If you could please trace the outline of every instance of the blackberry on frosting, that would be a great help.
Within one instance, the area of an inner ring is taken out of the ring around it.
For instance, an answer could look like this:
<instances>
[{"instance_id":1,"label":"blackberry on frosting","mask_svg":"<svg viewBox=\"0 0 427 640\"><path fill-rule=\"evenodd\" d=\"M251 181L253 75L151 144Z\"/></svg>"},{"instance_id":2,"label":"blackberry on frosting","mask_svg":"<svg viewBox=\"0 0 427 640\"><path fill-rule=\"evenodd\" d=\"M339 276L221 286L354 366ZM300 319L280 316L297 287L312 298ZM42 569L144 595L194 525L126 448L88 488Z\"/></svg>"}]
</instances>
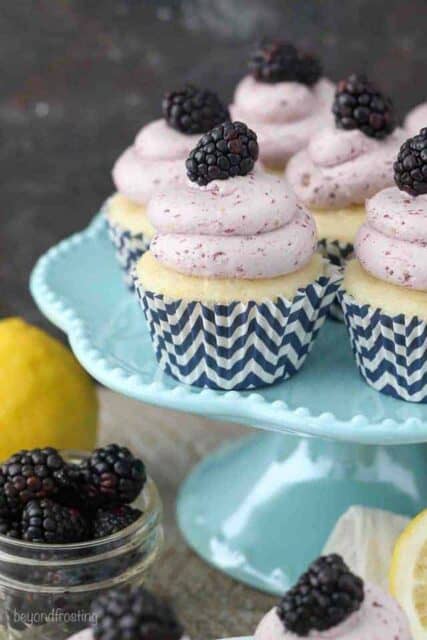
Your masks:
<instances>
[{"instance_id":1,"label":"blackberry on frosting","mask_svg":"<svg viewBox=\"0 0 427 640\"><path fill-rule=\"evenodd\" d=\"M216 126L230 119L230 115L228 110L219 99L216 93L205 89L200 89L192 85L188 85L184 88L166 93L163 99L162 106L164 118L171 127L185 134L193 134L204 133Z\"/></svg>"},{"instance_id":2,"label":"blackberry on frosting","mask_svg":"<svg viewBox=\"0 0 427 640\"><path fill-rule=\"evenodd\" d=\"M418 135L408 139L401 147L394 166L394 175L397 186L411 195L416 196L427 193L427 128L423 128Z\"/></svg>"},{"instance_id":3,"label":"blackberry on frosting","mask_svg":"<svg viewBox=\"0 0 427 640\"><path fill-rule=\"evenodd\" d=\"M231 177L247 175L252 169L258 157L259 151L256 134L243 123L239 122L228 122L214 128L202 137L197 145L191 152L186 162L187 175L191 181L196 182L201 186L205 185L214 180L223 180Z\"/></svg>"},{"instance_id":4,"label":"blackberry on frosting","mask_svg":"<svg viewBox=\"0 0 427 640\"><path fill-rule=\"evenodd\" d=\"M342 81L338 84L332 110L335 116L336 127L348 130L359 128L365 135L374 138L383 139L393 132L396 127L396 123L393 106L391 100L385 96L363 75L352 74L347 79Z\"/></svg>"},{"instance_id":5,"label":"blackberry on frosting","mask_svg":"<svg viewBox=\"0 0 427 640\"><path fill-rule=\"evenodd\" d=\"M275 40L276 41L265 42L254 52L249 61L249 69L257 81L268 83L291 82L298 82L312 87L320 78L322 74L322 68L320 63L317 58L309 54L300 52L293 44Z\"/></svg>"},{"instance_id":6,"label":"blackberry on frosting","mask_svg":"<svg viewBox=\"0 0 427 640\"><path fill-rule=\"evenodd\" d=\"M311 631L324 631L336 626L346 620L349 616L360 608L364 599L364 590L363 581L351 572L340 556L334 554L317 559L299 579L297 583L282 599L277 609L278 614L286 629L300 636L308 636Z\"/></svg>"}]
</instances>

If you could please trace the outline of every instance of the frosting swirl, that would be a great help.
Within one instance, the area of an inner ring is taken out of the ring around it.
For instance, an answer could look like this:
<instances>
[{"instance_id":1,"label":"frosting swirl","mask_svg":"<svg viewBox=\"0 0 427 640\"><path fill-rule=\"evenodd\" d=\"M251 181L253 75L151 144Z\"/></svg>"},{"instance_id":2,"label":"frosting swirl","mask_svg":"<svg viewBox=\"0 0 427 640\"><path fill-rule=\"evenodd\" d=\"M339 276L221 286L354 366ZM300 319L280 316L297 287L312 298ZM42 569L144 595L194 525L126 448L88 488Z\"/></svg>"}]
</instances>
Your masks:
<instances>
[{"instance_id":1,"label":"frosting swirl","mask_svg":"<svg viewBox=\"0 0 427 640\"><path fill-rule=\"evenodd\" d=\"M413 197L395 187L383 190L367 202L367 221L360 229L357 236L355 246L356 254L364 269L379 279L401 286L422 291L427 291L427 195Z\"/></svg>"},{"instance_id":2,"label":"frosting swirl","mask_svg":"<svg viewBox=\"0 0 427 640\"><path fill-rule=\"evenodd\" d=\"M426 102L419 105L409 112L405 120L404 126L410 135L417 135L423 127L427 127L427 102Z\"/></svg>"},{"instance_id":3,"label":"frosting swirl","mask_svg":"<svg viewBox=\"0 0 427 640\"><path fill-rule=\"evenodd\" d=\"M199 139L200 135L186 135L168 126L165 120L161 119L150 123L141 129L137 135L134 144L123 152L114 165L112 175L117 190L134 202L145 204L155 192L169 184L177 184L185 179L185 173L183 169L183 162Z\"/></svg>"},{"instance_id":4,"label":"frosting swirl","mask_svg":"<svg viewBox=\"0 0 427 640\"><path fill-rule=\"evenodd\" d=\"M263 83L256 80L251 76L245 76L237 87L231 111L234 119L243 121L256 131L260 147L261 160L271 166L283 165L289 158L306 145L311 135L331 120L330 106L334 95L334 86L328 79L322 79L312 88L296 82L281 82L274 84Z\"/></svg>"},{"instance_id":5,"label":"frosting swirl","mask_svg":"<svg viewBox=\"0 0 427 640\"><path fill-rule=\"evenodd\" d=\"M178 189L169 189L154 196L149 202L147 215L158 232L151 244L151 251L155 258L166 266L183 274L205 277L249 279L276 277L299 270L309 262L316 249L316 229L314 219L297 201L282 179L257 169L247 176L209 183L205 188L190 184L183 185Z\"/></svg>"},{"instance_id":6,"label":"frosting swirl","mask_svg":"<svg viewBox=\"0 0 427 640\"><path fill-rule=\"evenodd\" d=\"M346 131L331 126L314 135L306 149L298 153L290 160L286 172L286 177L301 201L310 208L327 209L336 209L363 204L366 198L393 184L393 163L399 149L404 140L405 134L401 128L384 140L378 140L367 136L357 129Z\"/></svg>"}]
</instances>

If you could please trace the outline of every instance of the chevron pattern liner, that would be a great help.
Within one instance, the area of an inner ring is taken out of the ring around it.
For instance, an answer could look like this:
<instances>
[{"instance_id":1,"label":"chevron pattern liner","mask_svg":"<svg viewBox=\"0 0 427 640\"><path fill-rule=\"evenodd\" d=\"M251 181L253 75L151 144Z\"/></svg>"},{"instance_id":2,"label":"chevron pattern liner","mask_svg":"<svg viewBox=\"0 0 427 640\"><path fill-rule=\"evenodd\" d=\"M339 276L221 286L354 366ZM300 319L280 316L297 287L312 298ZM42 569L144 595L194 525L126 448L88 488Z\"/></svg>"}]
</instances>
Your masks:
<instances>
[{"instance_id":1,"label":"chevron pattern liner","mask_svg":"<svg viewBox=\"0 0 427 640\"><path fill-rule=\"evenodd\" d=\"M175 300L144 290L137 284L136 289L148 323L157 359L162 369L183 383L220 390L245 390L259 388L290 377L301 368L312 347L314 339L325 320L329 306L335 297L341 278L340 271L328 266L329 273L304 289L299 290L291 302L282 297L275 301L221 304Z\"/></svg>"},{"instance_id":2,"label":"chevron pattern liner","mask_svg":"<svg viewBox=\"0 0 427 640\"><path fill-rule=\"evenodd\" d=\"M345 266L346 261L352 258L354 253L354 246L350 243L344 243L340 241L332 241L325 239L321 239L318 244L318 248L321 254L331 262L332 264L340 267Z\"/></svg>"},{"instance_id":3,"label":"chevron pattern liner","mask_svg":"<svg viewBox=\"0 0 427 640\"><path fill-rule=\"evenodd\" d=\"M149 249L150 241L145 237L143 233L134 234L119 225L113 223L106 217L110 237L115 247L117 259L124 273L125 284L130 290L134 290L134 280L132 274L133 268L141 256Z\"/></svg>"},{"instance_id":4,"label":"chevron pattern liner","mask_svg":"<svg viewBox=\"0 0 427 640\"><path fill-rule=\"evenodd\" d=\"M340 267L344 267L347 260L351 259L354 254L354 246L350 243L344 243L340 241L332 241L325 239L321 239L318 244L318 249L322 255L330 261L334 265ZM342 308L337 297L331 305L329 311L329 317L339 322L344 322L344 316Z\"/></svg>"},{"instance_id":5,"label":"chevron pattern liner","mask_svg":"<svg viewBox=\"0 0 427 640\"><path fill-rule=\"evenodd\" d=\"M339 295L357 364L363 378L373 388L387 395L407 401L419 403L427 403L427 323L415 317L407 317L402 314L392 317L368 305L360 305L349 294L341 290Z\"/></svg>"}]
</instances>

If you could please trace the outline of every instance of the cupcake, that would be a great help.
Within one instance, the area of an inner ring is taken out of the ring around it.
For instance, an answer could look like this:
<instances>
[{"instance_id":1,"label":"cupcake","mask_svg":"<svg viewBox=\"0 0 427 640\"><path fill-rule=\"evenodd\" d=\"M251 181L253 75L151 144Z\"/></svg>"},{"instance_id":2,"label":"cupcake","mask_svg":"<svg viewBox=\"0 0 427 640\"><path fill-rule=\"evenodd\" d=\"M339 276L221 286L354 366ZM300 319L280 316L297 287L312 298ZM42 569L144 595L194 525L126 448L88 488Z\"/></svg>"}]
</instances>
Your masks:
<instances>
[{"instance_id":1,"label":"cupcake","mask_svg":"<svg viewBox=\"0 0 427 640\"><path fill-rule=\"evenodd\" d=\"M404 126L406 131L411 135L415 135L423 128L427 127L427 102L426 102L419 105L409 112L405 120Z\"/></svg>"},{"instance_id":2,"label":"cupcake","mask_svg":"<svg viewBox=\"0 0 427 640\"><path fill-rule=\"evenodd\" d=\"M124 270L127 285L133 288L133 280L130 274L134 264L148 248L155 231L146 215L146 206L153 194L167 185L176 186L182 179L181 165L202 134L229 118L229 112L222 104L214 92L187 86L183 89L166 94L163 100L163 118L150 123L142 128L132 145L124 151L115 164L112 173L117 192L109 200L106 206L106 215L111 238L116 248L116 252L119 263Z\"/></svg>"},{"instance_id":3,"label":"cupcake","mask_svg":"<svg viewBox=\"0 0 427 640\"><path fill-rule=\"evenodd\" d=\"M340 297L358 367L365 381L375 389L391 396L414 402L427 403L427 127L402 145L395 164L395 178L397 186L383 190L367 202L367 220L358 233L355 245L356 259L348 264Z\"/></svg>"},{"instance_id":4,"label":"cupcake","mask_svg":"<svg viewBox=\"0 0 427 640\"><path fill-rule=\"evenodd\" d=\"M403 130L395 130L395 122L391 102L380 93L366 78L353 75L338 85L333 107L335 126L326 127L312 137L306 149L296 154L289 162L286 173L286 177L300 200L312 213L316 221L322 250L333 263L341 266L353 252L353 245L356 234L365 219L365 200L384 188L393 185L393 160L403 140Z\"/></svg>"},{"instance_id":5,"label":"cupcake","mask_svg":"<svg viewBox=\"0 0 427 640\"><path fill-rule=\"evenodd\" d=\"M397 602L378 587L364 582L352 573L339 555L319 557L299 579L296 585L286 593L278 605L271 610L261 621L254 635L254 640L291 640L305 637L314 640L412 640L407 619Z\"/></svg>"},{"instance_id":6,"label":"cupcake","mask_svg":"<svg viewBox=\"0 0 427 640\"><path fill-rule=\"evenodd\" d=\"M93 623L92 627L72 636L69 640L126 640L132 638L132 640L188 640L172 609L164 602L158 599L151 593L140 587L134 587L130 589L113 590L99 597L92 605L92 615Z\"/></svg>"},{"instance_id":7,"label":"cupcake","mask_svg":"<svg viewBox=\"0 0 427 640\"><path fill-rule=\"evenodd\" d=\"M288 378L301 368L338 287L339 274L330 272L323 258L316 252L317 238L314 219L299 203L283 179L254 167L258 152L257 135L243 123L235 122L222 125L203 136L186 161L188 183L152 196L147 209L148 219L158 231L149 250L136 265L136 287L151 333L157 358L162 369L183 383L218 389L254 389Z\"/></svg>"},{"instance_id":8,"label":"cupcake","mask_svg":"<svg viewBox=\"0 0 427 640\"><path fill-rule=\"evenodd\" d=\"M250 74L243 78L236 89L231 110L233 119L246 121L257 133L260 147L260 158L267 169L282 173L289 158L307 145L309 138L317 131L325 126L331 118L329 108L334 92L334 84L322 77L321 65L314 57L301 53L291 44L280 42L271 42L265 44L253 54L249 63Z\"/></svg>"}]
</instances>

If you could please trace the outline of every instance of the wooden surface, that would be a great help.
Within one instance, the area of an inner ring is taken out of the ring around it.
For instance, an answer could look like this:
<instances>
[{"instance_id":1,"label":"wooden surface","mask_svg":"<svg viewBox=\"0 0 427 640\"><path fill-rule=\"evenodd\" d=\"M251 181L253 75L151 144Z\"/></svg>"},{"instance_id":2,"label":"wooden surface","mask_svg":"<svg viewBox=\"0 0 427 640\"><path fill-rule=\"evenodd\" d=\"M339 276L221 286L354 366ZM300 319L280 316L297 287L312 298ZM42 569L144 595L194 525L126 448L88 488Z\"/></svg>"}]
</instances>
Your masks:
<instances>
[{"instance_id":1,"label":"wooden surface","mask_svg":"<svg viewBox=\"0 0 427 640\"><path fill-rule=\"evenodd\" d=\"M206 640L251 634L262 615L275 603L275 599L239 584L206 564L188 548L177 528L175 517L175 501L178 487L193 466L210 451L225 441L250 434L248 428L238 425L212 421L198 417L149 406L120 396L102 389L101 394L101 442L121 442L142 456L146 463L150 474L156 482L164 504L166 541L163 553L154 568L148 585L153 591L170 599L192 640Z\"/></svg>"}]
</instances>

